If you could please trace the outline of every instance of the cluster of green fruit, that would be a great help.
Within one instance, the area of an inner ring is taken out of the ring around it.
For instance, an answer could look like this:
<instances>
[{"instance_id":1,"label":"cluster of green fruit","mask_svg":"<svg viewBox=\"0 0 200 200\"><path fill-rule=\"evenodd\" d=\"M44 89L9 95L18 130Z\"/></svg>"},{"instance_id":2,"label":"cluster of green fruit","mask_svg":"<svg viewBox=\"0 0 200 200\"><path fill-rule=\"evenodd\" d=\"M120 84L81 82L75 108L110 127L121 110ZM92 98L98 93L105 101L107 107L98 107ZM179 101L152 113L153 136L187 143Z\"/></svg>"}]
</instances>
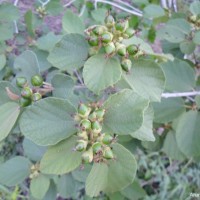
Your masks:
<instances>
[{"instance_id":1,"label":"cluster of green fruit","mask_svg":"<svg viewBox=\"0 0 200 200\"><path fill-rule=\"evenodd\" d=\"M193 24L194 28L199 29L200 27L200 16L195 15L191 15L193 16L190 16L188 20Z\"/></svg>"},{"instance_id":2,"label":"cluster of green fruit","mask_svg":"<svg viewBox=\"0 0 200 200\"><path fill-rule=\"evenodd\" d=\"M38 14L40 18L44 18L47 14L46 9L44 6L39 6L36 10L36 11Z\"/></svg>"},{"instance_id":3,"label":"cluster of green fruit","mask_svg":"<svg viewBox=\"0 0 200 200\"><path fill-rule=\"evenodd\" d=\"M102 109L100 105L98 103L94 103L86 105L87 104L80 103L78 109L78 114L76 115L76 119L79 123L79 132L77 133L78 139L75 148L76 151L83 152L82 156L82 160L83 164L87 163L91 163L92 161L97 163L101 162L105 162L110 159L113 159L114 157L112 149L111 144L115 142L116 138L107 133L102 133L102 122L104 117L105 111L105 109Z\"/></svg>"},{"instance_id":4,"label":"cluster of green fruit","mask_svg":"<svg viewBox=\"0 0 200 200\"><path fill-rule=\"evenodd\" d=\"M39 75L33 75L31 79L31 83L33 87L33 88L30 87L26 78L24 77L17 77L16 80L16 84L20 89L21 87L21 96L19 100L20 106L25 107L29 105L34 101L34 102L39 100L43 97L42 96L39 92L37 92L36 88L41 87L43 84L43 78Z\"/></svg>"},{"instance_id":5,"label":"cluster of green fruit","mask_svg":"<svg viewBox=\"0 0 200 200\"><path fill-rule=\"evenodd\" d=\"M113 16L109 14L105 19L105 25L97 25L89 27L85 32L87 35L87 39L90 46L91 46L90 51L90 55L94 55L98 53L101 48L103 47L106 54L106 56L110 57L116 55L116 54L120 56L121 60L121 66L124 71L129 72L132 66L132 62L130 58L137 58L140 56L144 55L144 52L139 49L139 46L132 44L127 47L121 42L125 39L131 38L136 32L135 30L129 27L129 24L128 19L122 19L116 22Z\"/></svg>"}]
</instances>

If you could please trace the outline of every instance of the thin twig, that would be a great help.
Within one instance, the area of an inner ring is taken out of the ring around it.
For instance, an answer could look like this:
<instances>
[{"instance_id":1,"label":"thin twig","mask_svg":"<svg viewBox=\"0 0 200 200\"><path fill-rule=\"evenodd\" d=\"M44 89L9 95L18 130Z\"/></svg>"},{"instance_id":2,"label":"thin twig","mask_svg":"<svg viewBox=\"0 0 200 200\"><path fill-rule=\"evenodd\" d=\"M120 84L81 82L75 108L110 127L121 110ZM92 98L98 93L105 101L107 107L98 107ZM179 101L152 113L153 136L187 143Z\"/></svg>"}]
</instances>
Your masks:
<instances>
[{"instance_id":1,"label":"thin twig","mask_svg":"<svg viewBox=\"0 0 200 200\"><path fill-rule=\"evenodd\" d=\"M178 97L182 97L195 96L200 95L200 91L192 91L194 92L189 92L175 93L163 93L161 96L164 98Z\"/></svg>"},{"instance_id":2,"label":"thin twig","mask_svg":"<svg viewBox=\"0 0 200 200\"><path fill-rule=\"evenodd\" d=\"M17 21L15 20L13 21L15 29L15 33L18 34L19 32L17 24ZM15 0L14 5L15 6L17 6L19 0Z\"/></svg>"},{"instance_id":3,"label":"thin twig","mask_svg":"<svg viewBox=\"0 0 200 200\"><path fill-rule=\"evenodd\" d=\"M64 7L68 7L69 6L74 2L77 0L71 0L71 1L65 4Z\"/></svg>"},{"instance_id":4,"label":"thin twig","mask_svg":"<svg viewBox=\"0 0 200 200\"><path fill-rule=\"evenodd\" d=\"M86 7L86 5L84 4L81 9L80 14L79 12L79 17L81 17L85 11Z\"/></svg>"},{"instance_id":5,"label":"thin twig","mask_svg":"<svg viewBox=\"0 0 200 200\"><path fill-rule=\"evenodd\" d=\"M177 0L173 0L173 7L175 12L178 12L177 5Z\"/></svg>"},{"instance_id":6,"label":"thin twig","mask_svg":"<svg viewBox=\"0 0 200 200\"><path fill-rule=\"evenodd\" d=\"M77 71L78 70L74 70L74 73L81 84L84 85L84 83L82 79Z\"/></svg>"},{"instance_id":7,"label":"thin twig","mask_svg":"<svg viewBox=\"0 0 200 200\"><path fill-rule=\"evenodd\" d=\"M166 3L167 0L161 0L160 2L162 7L165 9L168 9L167 5L167 1Z\"/></svg>"},{"instance_id":8,"label":"thin twig","mask_svg":"<svg viewBox=\"0 0 200 200\"><path fill-rule=\"evenodd\" d=\"M120 9L134 15L142 17L140 16L143 16L141 13L128 9L121 6L115 3L109 1L103 0L96 0L96 2L98 2L108 4L112 6Z\"/></svg>"},{"instance_id":9,"label":"thin twig","mask_svg":"<svg viewBox=\"0 0 200 200\"><path fill-rule=\"evenodd\" d=\"M113 0L124 5L132 9L132 10L136 10L135 11L142 14L142 11L134 7L126 2L125 2L121 0Z\"/></svg>"}]
</instances>

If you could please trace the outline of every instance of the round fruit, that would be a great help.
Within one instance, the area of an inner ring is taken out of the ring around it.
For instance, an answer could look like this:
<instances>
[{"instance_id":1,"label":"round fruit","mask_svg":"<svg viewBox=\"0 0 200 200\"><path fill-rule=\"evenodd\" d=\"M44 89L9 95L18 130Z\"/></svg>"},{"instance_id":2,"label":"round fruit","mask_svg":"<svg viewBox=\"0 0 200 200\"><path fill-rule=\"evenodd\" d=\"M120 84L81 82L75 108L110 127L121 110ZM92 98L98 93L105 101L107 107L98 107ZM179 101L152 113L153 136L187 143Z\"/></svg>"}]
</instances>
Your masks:
<instances>
[{"instance_id":1,"label":"round fruit","mask_svg":"<svg viewBox=\"0 0 200 200\"><path fill-rule=\"evenodd\" d=\"M35 86L39 87L43 84L43 80L42 76L38 75L36 75L32 77L31 80L32 85Z\"/></svg>"},{"instance_id":2,"label":"round fruit","mask_svg":"<svg viewBox=\"0 0 200 200\"><path fill-rule=\"evenodd\" d=\"M123 44L117 44L116 46L118 55L123 56L127 55L126 54L126 46Z\"/></svg>"},{"instance_id":3,"label":"round fruit","mask_svg":"<svg viewBox=\"0 0 200 200\"><path fill-rule=\"evenodd\" d=\"M31 99L28 99L21 97L19 101L20 106L23 107L29 106L32 102Z\"/></svg>"},{"instance_id":4,"label":"round fruit","mask_svg":"<svg viewBox=\"0 0 200 200\"><path fill-rule=\"evenodd\" d=\"M99 42L98 37L93 35L93 36L90 37L88 41L88 43L92 46L98 46Z\"/></svg>"},{"instance_id":5,"label":"round fruit","mask_svg":"<svg viewBox=\"0 0 200 200\"><path fill-rule=\"evenodd\" d=\"M30 99L32 98L32 93L33 95L32 89L28 87L24 87L21 92L21 95L23 98Z\"/></svg>"},{"instance_id":6,"label":"round fruit","mask_svg":"<svg viewBox=\"0 0 200 200\"><path fill-rule=\"evenodd\" d=\"M124 71L129 72L132 66L132 64L131 60L127 59L123 59L125 60L122 60L121 64L122 68Z\"/></svg>"},{"instance_id":7,"label":"round fruit","mask_svg":"<svg viewBox=\"0 0 200 200\"><path fill-rule=\"evenodd\" d=\"M42 99L42 95L39 93L35 93L32 95L32 99L34 102L39 100Z\"/></svg>"},{"instance_id":8,"label":"round fruit","mask_svg":"<svg viewBox=\"0 0 200 200\"><path fill-rule=\"evenodd\" d=\"M101 143L97 142L96 142L92 145L93 151L95 154L101 151L102 149Z\"/></svg>"},{"instance_id":9,"label":"round fruit","mask_svg":"<svg viewBox=\"0 0 200 200\"><path fill-rule=\"evenodd\" d=\"M118 22L117 22L115 26L116 30L118 31L123 32L129 27L129 23L128 20L123 20Z\"/></svg>"},{"instance_id":10,"label":"round fruit","mask_svg":"<svg viewBox=\"0 0 200 200\"><path fill-rule=\"evenodd\" d=\"M105 50L106 54L111 54L115 52L115 46L113 42L108 43L105 47Z\"/></svg>"},{"instance_id":11,"label":"round fruit","mask_svg":"<svg viewBox=\"0 0 200 200\"><path fill-rule=\"evenodd\" d=\"M129 55L135 55L138 51L138 47L135 45L131 45L127 47L127 52L128 50Z\"/></svg>"},{"instance_id":12,"label":"round fruit","mask_svg":"<svg viewBox=\"0 0 200 200\"><path fill-rule=\"evenodd\" d=\"M102 35L106 30L107 32L107 28L104 26L97 26L93 29L93 33L99 36L100 35Z\"/></svg>"},{"instance_id":13,"label":"round fruit","mask_svg":"<svg viewBox=\"0 0 200 200\"><path fill-rule=\"evenodd\" d=\"M113 35L109 32L104 32L101 37L102 42L106 44L107 44L112 41L113 37Z\"/></svg>"},{"instance_id":14,"label":"round fruit","mask_svg":"<svg viewBox=\"0 0 200 200\"><path fill-rule=\"evenodd\" d=\"M98 109L95 111L97 119L100 121L102 120L105 114L105 109L100 109L102 108Z\"/></svg>"},{"instance_id":15,"label":"round fruit","mask_svg":"<svg viewBox=\"0 0 200 200\"><path fill-rule=\"evenodd\" d=\"M85 150L87 146L88 142L84 140L78 140L78 141L75 148L77 152L78 151L81 152Z\"/></svg>"},{"instance_id":16,"label":"round fruit","mask_svg":"<svg viewBox=\"0 0 200 200\"><path fill-rule=\"evenodd\" d=\"M113 139L113 137L111 135L107 134L106 134L103 136L102 143L108 145L112 143Z\"/></svg>"},{"instance_id":17,"label":"round fruit","mask_svg":"<svg viewBox=\"0 0 200 200\"><path fill-rule=\"evenodd\" d=\"M110 28L114 26L115 22L115 21L112 15L108 15L105 19L106 20L104 20L107 27Z\"/></svg>"},{"instance_id":18,"label":"round fruit","mask_svg":"<svg viewBox=\"0 0 200 200\"><path fill-rule=\"evenodd\" d=\"M110 147L106 147L103 151L103 157L107 159L113 159L114 157L113 153Z\"/></svg>"},{"instance_id":19,"label":"round fruit","mask_svg":"<svg viewBox=\"0 0 200 200\"><path fill-rule=\"evenodd\" d=\"M97 134L101 132L102 128L101 124L97 121L93 122L92 123L92 131Z\"/></svg>"},{"instance_id":20,"label":"round fruit","mask_svg":"<svg viewBox=\"0 0 200 200\"><path fill-rule=\"evenodd\" d=\"M133 36L135 34L135 30L131 28L127 28L125 32L126 36L127 34L129 38Z\"/></svg>"},{"instance_id":21,"label":"round fruit","mask_svg":"<svg viewBox=\"0 0 200 200\"><path fill-rule=\"evenodd\" d=\"M85 119L84 118L81 122L81 126L82 130L90 130L91 128L91 122L89 120Z\"/></svg>"},{"instance_id":22,"label":"round fruit","mask_svg":"<svg viewBox=\"0 0 200 200\"><path fill-rule=\"evenodd\" d=\"M88 117L90 121L95 121L97 118L96 112L92 112L89 116L90 117Z\"/></svg>"},{"instance_id":23,"label":"round fruit","mask_svg":"<svg viewBox=\"0 0 200 200\"><path fill-rule=\"evenodd\" d=\"M90 163L91 163L93 159L93 151L91 147L89 150L84 152L82 155L82 159L83 163L87 163L85 164Z\"/></svg>"},{"instance_id":24,"label":"round fruit","mask_svg":"<svg viewBox=\"0 0 200 200\"><path fill-rule=\"evenodd\" d=\"M90 112L90 108L84 104L82 103L80 103L78 109L78 113L80 117L84 118L88 116Z\"/></svg>"},{"instance_id":25,"label":"round fruit","mask_svg":"<svg viewBox=\"0 0 200 200\"><path fill-rule=\"evenodd\" d=\"M16 84L18 87L23 88L27 83L27 79L24 77L20 77L16 78Z\"/></svg>"},{"instance_id":26,"label":"round fruit","mask_svg":"<svg viewBox=\"0 0 200 200\"><path fill-rule=\"evenodd\" d=\"M78 131L77 136L82 139L87 141L88 140L88 136L86 131L81 131L83 132L79 132Z\"/></svg>"}]
</instances>

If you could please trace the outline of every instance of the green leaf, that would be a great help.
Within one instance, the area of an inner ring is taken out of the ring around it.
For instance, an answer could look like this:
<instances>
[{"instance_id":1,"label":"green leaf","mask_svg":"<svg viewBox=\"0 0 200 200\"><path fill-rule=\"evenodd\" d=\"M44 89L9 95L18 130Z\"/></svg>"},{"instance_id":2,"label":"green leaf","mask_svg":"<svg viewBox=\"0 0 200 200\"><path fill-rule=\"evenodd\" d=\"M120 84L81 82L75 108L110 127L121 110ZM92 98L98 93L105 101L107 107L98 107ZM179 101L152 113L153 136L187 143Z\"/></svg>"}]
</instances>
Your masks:
<instances>
[{"instance_id":1,"label":"green leaf","mask_svg":"<svg viewBox=\"0 0 200 200\"><path fill-rule=\"evenodd\" d=\"M53 92L53 96L66 99L69 99L73 94L74 85L75 85L74 81L70 76L63 74L56 74L52 79L52 85L54 89Z\"/></svg>"},{"instance_id":2,"label":"green leaf","mask_svg":"<svg viewBox=\"0 0 200 200\"><path fill-rule=\"evenodd\" d=\"M83 74L84 81L87 87L92 91L97 94L99 94L101 90L103 90L110 86L112 86L119 81L121 77L122 71L120 64L118 60L114 58L108 58L107 60L103 54L99 54L93 56L88 59L84 65Z\"/></svg>"},{"instance_id":3,"label":"green leaf","mask_svg":"<svg viewBox=\"0 0 200 200\"><path fill-rule=\"evenodd\" d=\"M130 134L133 137L143 141L155 141L155 138L153 132L153 122L154 112L152 106L151 106L147 108L144 112L143 124L142 125L138 130Z\"/></svg>"},{"instance_id":4,"label":"green leaf","mask_svg":"<svg viewBox=\"0 0 200 200\"><path fill-rule=\"evenodd\" d=\"M49 148L43 157L40 164L40 169L42 173L49 174L58 174L56 175L68 173L72 171L78 167L81 163L81 155L82 153L76 151L72 151L75 146L77 139L77 138L73 136L68 139L62 141L56 145Z\"/></svg>"},{"instance_id":5,"label":"green leaf","mask_svg":"<svg viewBox=\"0 0 200 200\"><path fill-rule=\"evenodd\" d=\"M0 22L1 20L4 21L11 21L16 20L20 17L18 8L12 4L10 3L3 3L1 4L0 5Z\"/></svg>"},{"instance_id":6,"label":"green leaf","mask_svg":"<svg viewBox=\"0 0 200 200\"><path fill-rule=\"evenodd\" d=\"M50 185L50 179L45 176L41 174L39 174L39 176L31 180L30 185L30 190L32 195L37 199L43 199L43 198L48 190Z\"/></svg>"},{"instance_id":7,"label":"green leaf","mask_svg":"<svg viewBox=\"0 0 200 200\"><path fill-rule=\"evenodd\" d=\"M127 135L137 130L142 126L143 120L143 115L144 111L147 107L149 102L148 101L131 90L127 89L125 89L109 97L109 99L105 102L103 106L106 110L106 111L103 123L103 129L109 132L112 132L121 135Z\"/></svg>"},{"instance_id":8,"label":"green leaf","mask_svg":"<svg viewBox=\"0 0 200 200\"><path fill-rule=\"evenodd\" d=\"M190 11L191 11L193 15L199 15L200 13L200 2L196 1L192 2L194 3L191 3L190 7Z\"/></svg>"},{"instance_id":9,"label":"green leaf","mask_svg":"<svg viewBox=\"0 0 200 200\"><path fill-rule=\"evenodd\" d=\"M59 15L63 10L64 6L61 4L60 0L51 0L51 2L50 0L46 6L47 13L51 16Z\"/></svg>"},{"instance_id":10,"label":"green leaf","mask_svg":"<svg viewBox=\"0 0 200 200\"><path fill-rule=\"evenodd\" d=\"M193 42L198 45L200 44L200 31L197 31L194 33Z\"/></svg>"},{"instance_id":11,"label":"green leaf","mask_svg":"<svg viewBox=\"0 0 200 200\"><path fill-rule=\"evenodd\" d=\"M0 71L3 69L6 64L6 58L4 54L1 54L0 57Z\"/></svg>"},{"instance_id":12,"label":"green leaf","mask_svg":"<svg viewBox=\"0 0 200 200\"><path fill-rule=\"evenodd\" d=\"M183 161L185 159L186 159L185 155L182 153L178 147L176 139L175 132L173 131L169 131L166 136L163 147L163 150L167 155L168 156L172 159Z\"/></svg>"},{"instance_id":13,"label":"green leaf","mask_svg":"<svg viewBox=\"0 0 200 200\"><path fill-rule=\"evenodd\" d=\"M106 193L113 193L117 191L121 190L126 187L132 183L135 177L137 168L137 164L135 159L133 155L125 148L122 145L118 144L113 144L113 150L114 154L116 157L116 161L111 161L110 160L108 164L102 163L95 163L86 181L86 194L92 197L97 196L98 196L101 191L105 192Z\"/></svg>"},{"instance_id":14,"label":"green leaf","mask_svg":"<svg viewBox=\"0 0 200 200\"><path fill-rule=\"evenodd\" d=\"M46 147L40 146L34 143L30 140L26 138L23 141L23 145L24 155L26 155L30 160L35 161L40 161L46 150Z\"/></svg>"},{"instance_id":15,"label":"green leaf","mask_svg":"<svg viewBox=\"0 0 200 200\"><path fill-rule=\"evenodd\" d=\"M119 193L123 194L122 195L129 199L132 199L134 196L134 200L137 200L145 197L146 196L146 192L145 191L140 185L137 181L134 181L133 184L130 185Z\"/></svg>"},{"instance_id":16,"label":"green leaf","mask_svg":"<svg viewBox=\"0 0 200 200\"><path fill-rule=\"evenodd\" d=\"M164 74L162 70L158 64L150 60L138 60L133 63L132 68L129 74L124 75L125 78L128 83L134 91L135 91L142 96L150 100L151 101L160 101L161 97L162 92L163 93L165 85L165 78Z\"/></svg>"},{"instance_id":17,"label":"green leaf","mask_svg":"<svg viewBox=\"0 0 200 200\"><path fill-rule=\"evenodd\" d=\"M107 10L108 9L102 8L98 8L94 10L92 10L91 14L93 18L96 22L98 22L102 24L104 24L104 20L106 16Z\"/></svg>"},{"instance_id":18,"label":"green leaf","mask_svg":"<svg viewBox=\"0 0 200 200\"><path fill-rule=\"evenodd\" d=\"M194 69L192 69L190 65L186 62L178 59L175 59L173 62L169 61L166 63L162 63L162 65L161 65L165 75L166 79L166 89L170 91L180 92L184 92L188 91L193 90L193 89L195 85L195 74Z\"/></svg>"},{"instance_id":19,"label":"green leaf","mask_svg":"<svg viewBox=\"0 0 200 200\"><path fill-rule=\"evenodd\" d=\"M56 35L52 32L47 33L49 34L43 36L38 39L36 44L39 49L50 52L51 50L52 52L52 50L56 43L57 43L61 40L62 36L58 35Z\"/></svg>"},{"instance_id":20,"label":"green leaf","mask_svg":"<svg viewBox=\"0 0 200 200\"><path fill-rule=\"evenodd\" d=\"M200 113L196 111L190 111L188 112L183 114L180 118L176 128L176 138L179 149L188 157L195 157L200 156L200 144L199 146L200 136Z\"/></svg>"},{"instance_id":21,"label":"green leaf","mask_svg":"<svg viewBox=\"0 0 200 200\"><path fill-rule=\"evenodd\" d=\"M20 72L17 73L17 77L23 76L21 77L26 77L29 82L31 82L31 77L35 75L40 73L39 65L37 57L35 53L29 50L25 51L21 54L21 55L16 58L14 64L14 68Z\"/></svg>"},{"instance_id":22,"label":"green leaf","mask_svg":"<svg viewBox=\"0 0 200 200\"><path fill-rule=\"evenodd\" d=\"M20 113L20 108L18 104L13 102L8 102L0 106L0 131L0 141L7 137L7 136L10 132L15 124Z\"/></svg>"},{"instance_id":23,"label":"green leaf","mask_svg":"<svg viewBox=\"0 0 200 200\"><path fill-rule=\"evenodd\" d=\"M151 4L147 6L144 8L144 16L147 18L155 18L160 17L164 15L165 15L164 9L160 6L159 5Z\"/></svg>"},{"instance_id":24,"label":"green leaf","mask_svg":"<svg viewBox=\"0 0 200 200\"><path fill-rule=\"evenodd\" d=\"M198 108L200 108L200 96L196 96L195 98L195 102L196 102Z\"/></svg>"},{"instance_id":25,"label":"green leaf","mask_svg":"<svg viewBox=\"0 0 200 200\"><path fill-rule=\"evenodd\" d=\"M86 182L86 178L87 178L89 173L90 173L92 166L93 165L86 165L85 164L84 169L78 168L72 172L72 175L74 179L80 182Z\"/></svg>"},{"instance_id":26,"label":"green leaf","mask_svg":"<svg viewBox=\"0 0 200 200\"><path fill-rule=\"evenodd\" d=\"M79 17L70 10L67 10L63 17L62 21L62 25L65 32L70 33L75 33L84 34L84 28L85 28L83 23ZM77 55L79 55L78 53Z\"/></svg>"},{"instance_id":27,"label":"green leaf","mask_svg":"<svg viewBox=\"0 0 200 200\"><path fill-rule=\"evenodd\" d=\"M27 138L31 140L35 143L39 145L44 146L53 145L64 139L69 137L76 132L75 123L74 119L71 115L76 113L76 109L66 100L56 98L52 97L48 97L50 98L43 99L35 103L27 108L22 115L20 119L20 127L21 131Z\"/></svg>"},{"instance_id":28,"label":"green leaf","mask_svg":"<svg viewBox=\"0 0 200 200\"><path fill-rule=\"evenodd\" d=\"M33 20L33 14L31 10L29 10L25 13L24 18L26 25L27 31L30 36L33 37L35 36L34 24L32 23L34 23Z\"/></svg>"},{"instance_id":29,"label":"green leaf","mask_svg":"<svg viewBox=\"0 0 200 200\"><path fill-rule=\"evenodd\" d=\"M50 182L50 184L49 188L44 198L42 199L45 200L55 200L57 197L57 187L52 179Z\"/></svg>"},{"instance_id":30,"label":"green leaf","mask_svg":"<svg viewBox=\"0 0 200 200\"><path fill-rule=\"evenodd\" d=\"M21 156L17 156L13 158L0 165L0 183L7 186L14 186L24 181L25 178L29 176L30 170L30 166L31 164L29 160Z\"/></svg>"},{"instance_id":31,"label":"green leaf","mask_svg":"<svg viewBox=\"0 0 200 200\"><path fill-rule=\"evenodd\" d=\"M77 181L73 178L71 174L68 174L61 176L58 182L58 191L61 197L66 198L71 198L76 199L78 198L80 189L84 188L83 187L83 184Z\"/></svg>"},{"instance_id":32,"label":"green leaf","mask_svg":"<svg viewBox=\"0 0 200 200\"><path fill-rule=\"evenodd\" d=\"M153 103L154 111L155 113L154 122L161 123L167 123L172 121L178 117L187 110L185 109L184 104L184 100L181 98L162 98L161 102L157 103Z\"/></svg>"},{"instance_id":33,"label":"green leaf","mask_svg":"<svg viewBox=\"0 0 200 200\"><path fill-rule=\"evenodd\" d=\"M68 70L71 74L75 68L76 69L77 69L83 66L86 59L87 59L88 53L88 44L84 37L78 34L67 34L58 42L50 53L49 57L48 55L48 60L53 66L62 70Z\"/></svg>"},{"instance_id":34,"label":"green leaf","mask_svg":"<svg viewBox=\"0 0 200 200\"><path fill-rule=\"evenodd\" d=\"M13 22L7 23L1 23L0 21L0 41L4 41L12 38L13 36L14 31L13 26Z\"/></svg>"},{"instance_id":35,"label":"green leaf","mask_svg":"<svg viewBox=\"0 0 200 200\"><path fill-rule=\"evenodd\" d=\"M189 54L193 53L196 47L194 43L192 41L186 40L180 43L180 49L182 53L186 54L190 55Z\"/></svg>"},{"instance_id":36,"label":"green leaf","mask_svg":"<svg viewBox=\"0 0 200 200\"><path fill-rule=\"evenodd\" d=\"M10 99L7 93L6 88L9 88L10 91L18 95L20 95L20 94L19 90L10 83L11 82L5 81L1 81L0 84L0 92L1 96L0 101L0 105L7 103L9 101L14 101Z\"/></svg>"}]
</instances>

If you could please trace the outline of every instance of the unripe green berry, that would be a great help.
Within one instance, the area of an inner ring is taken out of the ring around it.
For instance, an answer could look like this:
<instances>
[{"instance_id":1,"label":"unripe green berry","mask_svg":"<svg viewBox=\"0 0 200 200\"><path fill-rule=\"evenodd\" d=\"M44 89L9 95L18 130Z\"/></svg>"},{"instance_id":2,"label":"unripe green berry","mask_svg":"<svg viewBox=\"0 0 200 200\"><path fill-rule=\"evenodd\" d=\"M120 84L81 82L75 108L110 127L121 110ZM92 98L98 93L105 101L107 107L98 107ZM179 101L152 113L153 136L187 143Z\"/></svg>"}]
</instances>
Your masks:
<instances>
[{"instance_id":1,"label":"unripe green berry","mask_svg":"<svg viewBox=\"0 0 200 200\"><path fill-rule=\"evenodd\" d=\"M111 54L115 52L115 46L113 42L108 43L107 46L106 44L104 48L105 48L106 55L107 54Z\"/></svg>"},{"instance_id":2,"label":"unripe green berry","mask_svg":"<svg viewBox=\"0 0 200 200\"><path fill-rule=\"evenodd\" d=\"M23 88L27 83L27 79L24 77L17 77L16 80L16 85L21 88Z\"/></svg>"},{"instance_id":3,"label":"unripe green berry","mask_svg":"<svg viewBox=\"0 0 200 200\"><path fill-rule=\"evenodd\" d=\"M81 131L83 132L79 132L78 131L77 136L82 139L87 141L88 140L88 136L86 131Z\"/></svg>"},{"instance_id":4,"label":"unripe green berry","mask_svg":"<svg viewBox=\"0 0 200 200\"><path fill-rule=\"evenodd\" d=\"M112 28L115 24L115 20L113 16L112 15L108 15L105 19L106 20L104 20L106 25L108 28Z\"/></svg>"},{"instance_id":5,"label":"unripe green berry","mask_svg":"<svg viewBox=\"0 0 200 200\"><path fill-rule=\"evenodd\" d=\"M102 121L105 114L105 109L102 109L100 108L96 110L95 113L98 121Z\"/></svg>"},{"instance_id":6,"label":"unripe green berry","mask_svg":"<svg viewBox=\"0 0 200 200\"><path fill-rule=\"evenodd\" d=\"M112 143L113 139L113 137L111 135L107 134L105 134L102 139L102 143L108 145Z\"/></svg>"},{"instance_id":7,"label":"unripe green berry","mask_svg":"<svg viewBox=\"0 0 200 200\"><path fill-rule=\"evenodd\" d=\"M92 121L96 121L97 117L96 112L92 112L88 117L89 120Z\"/></svg>"},{"instance_id":8,"label":"unripe green berry","mask_svg":"<svg viewBox=\"0 0 200 200\"><path fill-rule=\"evenodd\" d=\"M89 120L85 119L84 118L81 122L80 127L81 125L82 130L90 130L91 128L91 122Z\"/></svg>"},{"instance_id":9,"label":"unripe green berry","mask_svg":"<svg viewBox=\"0 0 200 200\"><path fill-rule=\"evenodd\" d=\"M96 142L92 145L93 151L95 154L102 150L102 146L100 142Z\"/></svg>"},{"instance_id":10,"label":"unripe green berry","mask_svg":"<svg viewBox=\"0 0 200 200\"><path fill-rule=\"evenodd\" d=\"M20 106L23 107L29 106L32 102L31 99L29 99L21 97L19 101Z\"/></svg>"},{"instance_id":11,"label":"unripe green berry","mask_svg":"<svg viewBox=\"0 0 200 200\"><path fill-rule=\"evenodd\" d=\"M43 83L43 79L42 76L38 75L36 75L32 77L31 80L31 84L34 86L40 87Z\"/></svg>"},{"instance_id":12,"label":"unripe green berry","mask_svg":"<svg viewBox=\"0 0 200 200\"><path fill-rule=\"evenodd\" d=\"M89 107L82 103L80 103L78 109L78 113L80 117L84 118L88 117L89 114L91 109Z\"/></svg>"},{"instance_id":13,"label":"unripe green berry","mask_svg":"<svg viewBox=\"0 0 200 200\"><path fill-rule=\"evenodd\" d=\"M39 100L42 99L42 95L39 93L35 93L32 95L32 99L34 102Z\"/></svg>"},{"instance_id":14,"label":"unripe green berry","mask_svg":"<svg viewBox=\"0 0 200 200\"><path fill-rule=\"evenodd\" d=\"M137 46L133 44L134 45L129 45L127 48L127 50L130 56L131 55L135 55L138 51L138 47Z\"/></svg>"},{"instance_id":15,"label":"unripe green berry","mask_svg":"<svg viewBox=\"0 0 200 200\"><path fill-rule=\"evenodd\" d=\"M30 99L32 98L32 93L33 95L32 89L28 87L24 87L21 91L21 95L23 98Z\"/></svg>"},{"instance_id":16,"label":"unripe green berry","mask_svg":"<svg viewBox=\"0 0 200 200\"><path fill-rule=\"evenodd\" d=\"M131 28L127 28L125 32L125 34L127 34L130 39L135 33L135 30Z\"/></svg>"},{"instance_id":17,"label":"unripe green berry","mask_svg":"<svg viewBox=\"0 0 200 200\"><path fill-rule=\"evenodd\" d=\"M114 157L113 153L110 147L106 147L103 151L103 157L107 159L113 159Z\"/></svg>"},{"instance_id":18,"label":"unripe green berry","mask_svg":"<svg viewBox=\"0 0 200 200\"><path fill-rule=\"evenodd\" d=\"M126 46L123 44L118 43L116 46L116 48L118 55L123 56L127 55L126 54Z\"/></svg>"},{"instance_id":19,"label":"unripe green berry","mask_svg":"<svg viewBox=\"0 0 200 200\"><path fill-rule=\"evenodd\" d=\"M92 126L92 131L97 134L101 132L102 128L101 124L97 121L93 122L92 123L91 128Z\"/></svg>"},{"instance_id":20,"label":"unripe green berry","mask_svg":"<svg viewBox=\"0 0 200 200\"><path fill-rule=\"evenodd\" d=\"M113 34L109 32L104 32L101 37L102 42L105 44L107 44L111 42L113 38Z\"/></svg>"},{"instance_id":21,"label":"unripe green berry","mask_svg":"<svg viewBox=\"0 0 200 200\"><path fill-rule=\"evenodd\" d=\"M99 42L98 37L94 35L90 37L88 41L88 43L92 46L98 46Z\"/></svg>"},{"instance_id":22,"label":"unripe green berry","mask_svg":"<svg viewBox=\"0 0 200 200\"><path fill-rule=\"evenodd\" d=\"M81 152L85 150L86 150L86 149L88 142L84 140L78 140L75 148L77 152L78 151Z\"/></svg>"},{"instance_id":23,"label":"unripe green berry","mask_svg":"<svg viewBox=\"0 0 200 200\"><path fill-rule=\"evenodd\" d=\"M82 159L83 163L87 163L85 164L90 163L93 161L93 151L91 147L89 150L84 152L82 155Z\"/></svg>"},{"instance_id":24,"label":"unripe green berry","mask_svg":"<svg viewBox=\"0 0 200 200\"><path fill-rule=\"evenodd\" d=\"M93 29L93 33L99 36L100 35L101 35L105 32L107 31L107 27L103 26L97 26Z\"/></svg>"},{"instance_id":25,"label":"unripe green berry","mask_svg":"<svg viewBox=\"0 0 200 200\"><path fill-rule=\"evenodd\" d=\"M115 24L115 26L116 30L122 32L123 32L129 27L129 23L128 20L122 20L118 22Z\"/></svg>"},{"instance_id":26,"label":"unripe green berry","mask_svg":"<svg viewBox=\"0 0 200 200\"><path fill-rule=\"evenodd\" d=\"M129 59L124 59L123 61L122 59L121 65L122 69L127 72L129 72L131 70L132 64L131 60Z\"/></svg>"}]
</instances>

